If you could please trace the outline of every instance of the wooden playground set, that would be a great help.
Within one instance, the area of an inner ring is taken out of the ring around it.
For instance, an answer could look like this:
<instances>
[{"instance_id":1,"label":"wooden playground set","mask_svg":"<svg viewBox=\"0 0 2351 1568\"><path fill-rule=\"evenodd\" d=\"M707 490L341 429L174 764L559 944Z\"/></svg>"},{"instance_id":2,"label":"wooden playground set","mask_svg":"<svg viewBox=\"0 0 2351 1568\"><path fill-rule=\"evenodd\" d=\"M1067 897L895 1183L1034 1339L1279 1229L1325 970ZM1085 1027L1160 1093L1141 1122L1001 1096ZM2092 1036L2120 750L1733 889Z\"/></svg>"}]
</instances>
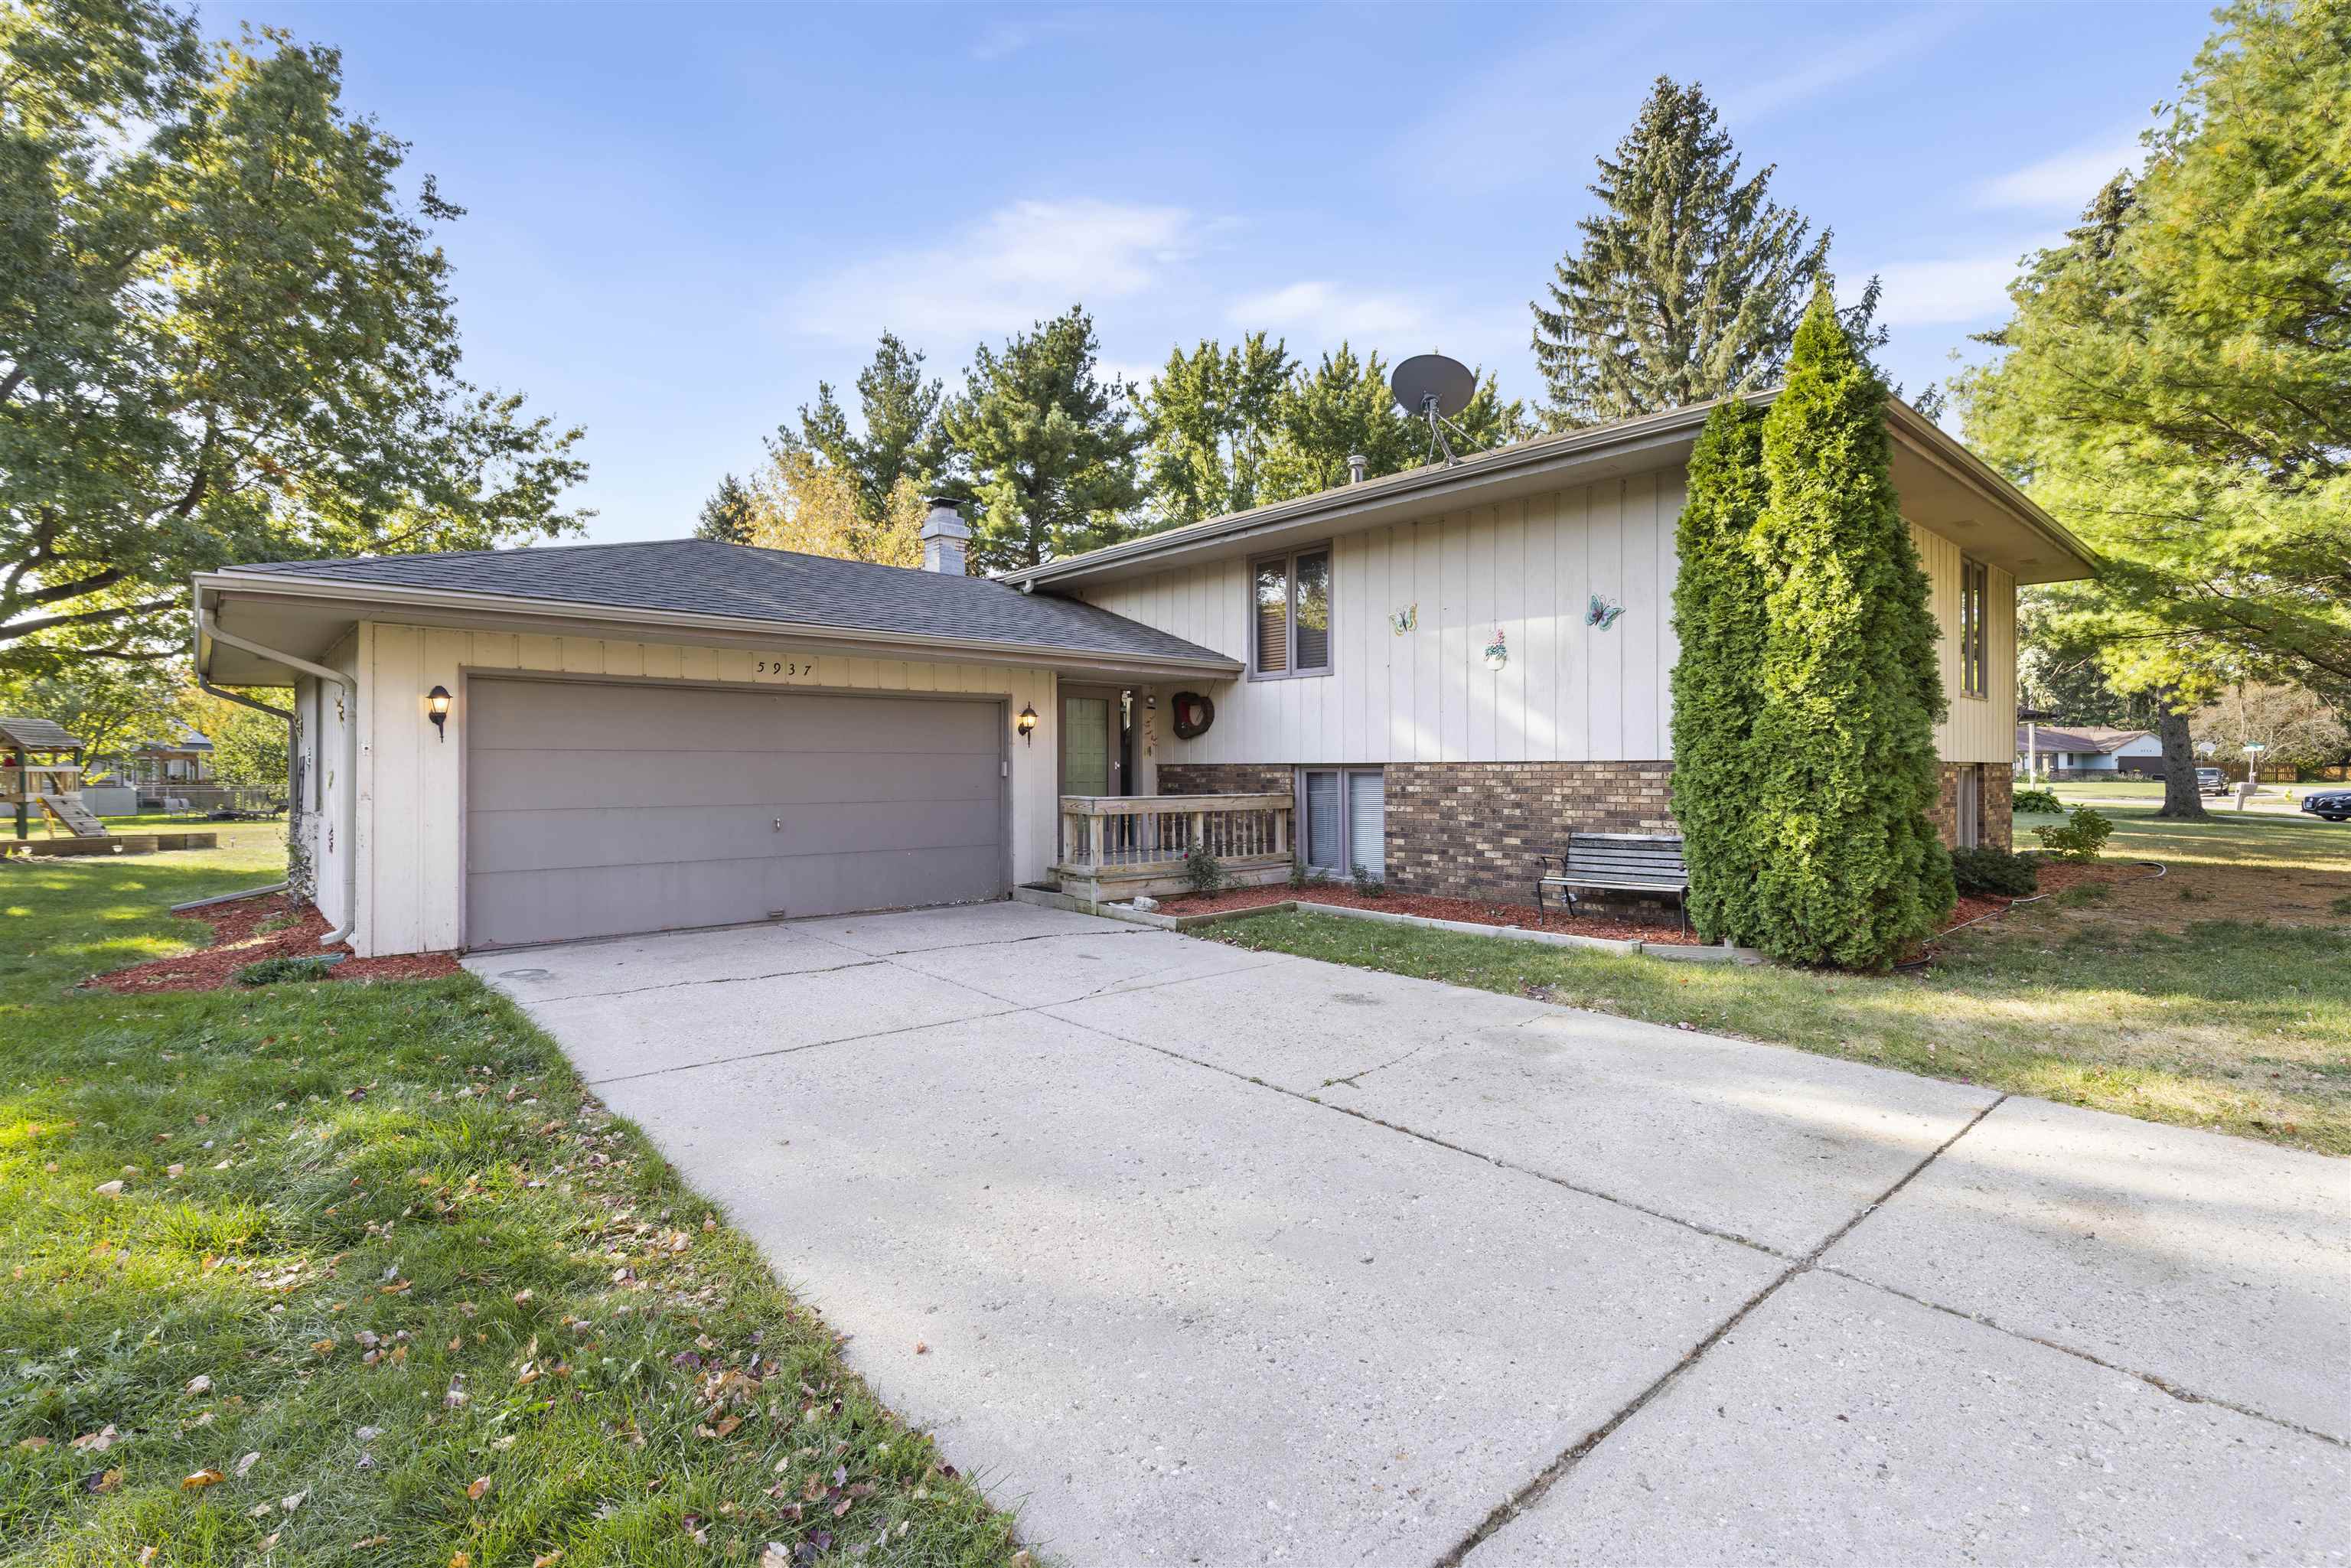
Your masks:
<instances>
[{"instance_id":1,"label":"wooden playground set","mask_svg":"<svg viewBox=\"0 0 2351 1568\"><path fill-rule=\"evenodd\" d=\"M216 833L175 831L114 834L82 799L83 743L51 720L0 716L0 804L14 820L14 838L0 838L0 858L151 852L162 850L212 848L217 844ZM37 820L47 830L44 837L35 840L29 831Z\"/></svg>"}]
</instances>

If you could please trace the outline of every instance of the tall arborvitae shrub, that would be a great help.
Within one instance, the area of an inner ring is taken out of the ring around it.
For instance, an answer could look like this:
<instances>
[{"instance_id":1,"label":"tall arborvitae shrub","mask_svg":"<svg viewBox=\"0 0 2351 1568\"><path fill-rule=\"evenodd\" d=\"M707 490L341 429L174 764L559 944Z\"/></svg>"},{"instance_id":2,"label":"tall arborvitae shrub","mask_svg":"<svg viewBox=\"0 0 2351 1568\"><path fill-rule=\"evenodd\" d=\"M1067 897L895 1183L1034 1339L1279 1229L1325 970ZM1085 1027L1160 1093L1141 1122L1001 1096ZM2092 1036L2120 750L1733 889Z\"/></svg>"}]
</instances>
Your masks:
<instances>
[{"instance_id":1,"label":"tall arborvitae shrub","mask_svg":"<svg viewBox=\"0 0 2351 1568\"><path fill-rule=\"evenodd\" d=\"M1753 833L1765 768L1755 754L1754 728L1761 703L1761 674L1767 636L1766 598L1769 583L1757 559L1752 535L1767 497L1762 462L1763 410L1735 400L1719 404L1710 414L1689 459L1687 500L1677 524L1678 571L1672 601L1680 653L1672 674L1672 811L1684 837L1691 922L1708 939L1753 943L1756 928L1755 883L1759 863Z\"/></svg>"},{"instance_id":2,"label":"tall arborvitae shrub","mask_svg":"<svg viewBox=\"0 0 2351 1568\"><path fill-rule=\"evenodd\" d=\"M1933 727L1945 709L1927 580L1891 481L1884 387L1857 351L1822 289L1796 334L1786 383L1762 425L1767 502L1754 535L1760 566L1771 584L1754 749L1765 770L1755 822L1757 945L1781 959L1881 969L1917 946L1956 904L1950 861L1928 816L1940 790Z\"/></svg>"}]
</instances>

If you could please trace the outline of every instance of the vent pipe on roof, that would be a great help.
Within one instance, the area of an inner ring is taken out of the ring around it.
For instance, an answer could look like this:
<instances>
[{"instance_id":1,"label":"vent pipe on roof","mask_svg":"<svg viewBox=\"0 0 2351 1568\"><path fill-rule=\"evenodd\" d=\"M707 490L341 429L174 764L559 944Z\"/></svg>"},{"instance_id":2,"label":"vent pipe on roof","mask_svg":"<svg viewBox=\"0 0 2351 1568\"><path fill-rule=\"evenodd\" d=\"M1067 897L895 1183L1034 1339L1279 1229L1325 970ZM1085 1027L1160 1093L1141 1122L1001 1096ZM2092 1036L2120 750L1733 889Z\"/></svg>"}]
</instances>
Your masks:
<instances>
[{"instance_id":1,"label":"vent pipe on roof","mask_svg":"<svg viewBox=\"0 0 2351 1568\"><path fill-rule=\"evenodd\" d=\"M955 501L944 497L933 497L921 533L924 570L961 576L967 574L965 542L970 532L961 518Z\"/></svg>"},{"instance_id":2,"label":"vent pipe on roof","mask_svg":"<svg viewBox=\"0 0 2351 1568\"><path fill-rule=\"evenodd\" d=\"M1360 453L1351 453L1347 458L1350 484L1360 484L1365 480L1368 463L1367 455Z\"/></svg>"}]
</instances>

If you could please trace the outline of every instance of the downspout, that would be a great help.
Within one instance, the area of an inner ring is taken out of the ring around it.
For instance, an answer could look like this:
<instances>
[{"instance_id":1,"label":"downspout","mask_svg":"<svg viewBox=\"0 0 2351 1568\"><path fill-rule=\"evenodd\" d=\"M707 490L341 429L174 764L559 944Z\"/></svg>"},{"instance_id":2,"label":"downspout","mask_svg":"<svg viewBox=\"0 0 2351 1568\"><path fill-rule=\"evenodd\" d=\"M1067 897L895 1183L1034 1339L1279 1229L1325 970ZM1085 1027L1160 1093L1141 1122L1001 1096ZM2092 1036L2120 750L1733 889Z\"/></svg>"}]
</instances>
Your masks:
<instances>
[{"instance_id":1,"label":"downspout","mask_svg":"<svg viewBox=\"0 0 2351 1568\"><path fill-rule=\"evenodd\" d=\"M196 679L197 687L209 695L284 720L288 729L289 832L291 829L292 801L298 784L299 758L295 747L293 714L241 695L213 685L198 669ZM290 884L284 882L171 906L172 914L182 914L196 908L284 891Z\"/></svg>"},{"instance_id":2,"label":"downspout","mask_svg":"<svg viewBox=\"0 0 2351 1568\"><path fill-rule=\"evenodd\" d=\"M341 925L319 937L320 946L334 946L349 938L356 925L358 863L356 836L358 793L358 690L355 677L225 632L212 621L198 594L195 617L198 643L204 635L257 656L276 662L342 687L347 695L347 709L343 727L345 797L341 821L345 918Z\"/></svg>"}]
</instances>

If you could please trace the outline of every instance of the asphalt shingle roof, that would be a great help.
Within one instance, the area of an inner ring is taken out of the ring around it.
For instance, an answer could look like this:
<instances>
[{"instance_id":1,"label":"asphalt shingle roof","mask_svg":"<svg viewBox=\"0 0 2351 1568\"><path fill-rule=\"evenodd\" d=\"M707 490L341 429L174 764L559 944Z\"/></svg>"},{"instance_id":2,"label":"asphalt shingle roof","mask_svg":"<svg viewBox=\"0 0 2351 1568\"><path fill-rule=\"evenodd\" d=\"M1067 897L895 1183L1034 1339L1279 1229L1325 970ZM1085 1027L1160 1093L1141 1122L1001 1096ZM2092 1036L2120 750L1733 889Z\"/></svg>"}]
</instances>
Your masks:
<instances>
[{"instance_id":1,"label":"asphalt shingle roof","mask_svg":"<svg viewBox=\"0 0 2351 1568\"><path fill-rule=\"evenodd\" d=\"M376 586L481 593L613 607L747 618L815 627L1003 643L1050 650L1130 657L1229 662L1227 656L1147 625L1076 601L1019 590L987 580L692 539L275 562L235 569Z\"/></svg>"},{"instance_id":2,"label":"asphalt shingle roof","mask_svg":"<svg viewBox=\"0 0 2351 1568\"><path fill-rule=\"evenodd\" d=\"M13 747L29 750L62 750L78 748L82 743L53 721L39 717L0 717L0 748Z\"/></svg>"}]
</instances>

